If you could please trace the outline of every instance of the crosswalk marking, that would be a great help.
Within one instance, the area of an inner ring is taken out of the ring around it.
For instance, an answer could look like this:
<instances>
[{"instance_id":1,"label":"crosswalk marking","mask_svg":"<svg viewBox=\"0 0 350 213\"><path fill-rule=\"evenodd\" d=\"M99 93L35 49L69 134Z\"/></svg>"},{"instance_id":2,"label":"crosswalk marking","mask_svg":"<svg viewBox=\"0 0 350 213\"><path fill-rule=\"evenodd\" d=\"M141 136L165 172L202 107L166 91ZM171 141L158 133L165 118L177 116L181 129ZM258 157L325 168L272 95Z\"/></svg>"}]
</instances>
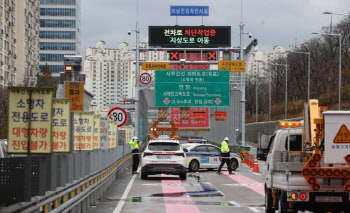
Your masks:
<instances>
[{"instance_id":1,"label":"crosswalk marking","mask_svg":"<svg viewBox=\"0 0 350 213\"><path fill-rule=\"evenodd\" d=\"M230 204L238 207L241 207L237 202L233 201L229 201Z\"/></svg>"},{"instance_id":2,"label":"crosswalk marking","mask_svg":"<svg viewBox=\"0 0 350 213\"><path fill-rule=\"evenodd\" d=\"M261 212L261 211L254 207L247 207L254 212Z\"/></svg>"}]
</instances>

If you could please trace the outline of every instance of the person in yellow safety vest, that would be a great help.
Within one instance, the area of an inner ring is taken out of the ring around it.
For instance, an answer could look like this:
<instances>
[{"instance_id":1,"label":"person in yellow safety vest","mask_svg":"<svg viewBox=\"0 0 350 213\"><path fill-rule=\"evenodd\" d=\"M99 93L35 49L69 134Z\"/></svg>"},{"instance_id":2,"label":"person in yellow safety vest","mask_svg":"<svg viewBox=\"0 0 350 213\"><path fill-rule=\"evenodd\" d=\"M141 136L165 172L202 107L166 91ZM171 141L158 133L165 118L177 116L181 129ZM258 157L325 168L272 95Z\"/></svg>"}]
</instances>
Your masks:
<instances>
[{"instance_id":1,"label":"person in yellow safety vest","mask_svg":"<svg viewBox=\"0 0 350 213\"><path fill-rule=\"evenodd\" d=\"M222 175L221 170L224 164L226 163L229 171L229 174L235 174L232 171L232 169L230 163L230 151L228 141L229 143L229 138L227 137L225 137L223 142L221 144L221 163L218 169L218 170L217 174Z\"/></svg>"},{"instance_id":2,"label":"person in yellow safety vest","mask_svg":"<svg viewBox=\"0 0 350 213\"><path fill-rule=\"evenodd\" d=\"M133 163L132 174L140 174L137 171L137 170L139 163L139 151L138 140L137 136L134 136L132 140L129 143L131 147L133 159Z\"/></svg>"}]
</instances>

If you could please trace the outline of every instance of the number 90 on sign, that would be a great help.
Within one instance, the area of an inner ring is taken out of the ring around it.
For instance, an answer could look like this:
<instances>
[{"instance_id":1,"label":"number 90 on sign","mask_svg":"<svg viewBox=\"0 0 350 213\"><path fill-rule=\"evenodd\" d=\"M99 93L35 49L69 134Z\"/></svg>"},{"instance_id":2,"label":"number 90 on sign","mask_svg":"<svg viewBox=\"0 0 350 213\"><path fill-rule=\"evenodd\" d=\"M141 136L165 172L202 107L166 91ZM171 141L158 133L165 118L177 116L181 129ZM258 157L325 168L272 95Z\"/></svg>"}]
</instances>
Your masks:
<instances>
[{"instance_id":1,"label":"number 90 on sign","mask_svg":"<svg viewBox=\"0 0 350 213\"><path fill-rule=\"evenodd\" d=\"M149 84L151 82L152 78L150 74L148 73L142 73L139 78L140 79L140 83L144 84L145 85Z\"/></svg>"},{"instance_id":2,"label":"number 90 on sign","mask_svg":"<svg viewBox=\"0 0 350 213\"><path fill-rule=\"evenodd\" d=\"M110 120L114 121L117 125L118 127L122 127L126 122L128 118L126 111L122 108L118 107L114 107L108 112L108 116Z\"/></svg>"}]
</instances>

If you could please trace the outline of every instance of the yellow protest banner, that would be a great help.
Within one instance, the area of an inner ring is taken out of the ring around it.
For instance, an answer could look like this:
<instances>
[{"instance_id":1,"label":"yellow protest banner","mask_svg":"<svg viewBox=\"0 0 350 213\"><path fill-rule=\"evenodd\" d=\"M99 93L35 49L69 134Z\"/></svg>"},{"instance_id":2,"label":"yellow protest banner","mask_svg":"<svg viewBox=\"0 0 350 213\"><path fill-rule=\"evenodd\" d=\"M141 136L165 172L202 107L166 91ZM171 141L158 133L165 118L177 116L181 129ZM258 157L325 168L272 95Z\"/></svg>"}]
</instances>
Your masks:
<instances>
[{"instance_id":1,"label":"yellow protest banner","mask_svg":"<svg viewBox=\"0 0 350 213\"><path fill-rule=\"evenodd\" d=\"M53 152L58 153L66 153L70 152L71 146L70 148L71 131L70 126L71 120L70 103L70 99L54 99L53 102L52 114L53 118L52 127L52 136Z\"/></svg>"},{"instance_id":2,"label":"yellow protest banner","mask_svg":"<svg viewBox=\"0 0 350 213\"><path fill-rule=\"evenodd\" d=\"M109 121L108 136L108 147L109 149L113 148L113 137L114 139L113 134L114 130L113 130L115 125L117 125L113 122L115 121Z\"/></svg>"},{"instance_id":3,"label":"yellow protest banner","mask_svg":"<svg viewBox=\"0 0 350 213\"><path fill-rule=\"evenodd\" d=\"M13 87L9 87L9 120L8 153L29 153L28 147L29 133L29 105L26 101L30 99L30 92L27 88Z\"/></svg>"},{"instance_id":4,"label":"yellow protest banner","mask_svg":"<svg viewBox=\"0 0 350 213\"><path fill-rule=\"evenodd\" d=\"M51 132L52 114L53 88L19 87L10 87L9 92L9 153L38 153L47 154L52 153Z\"/></svg>"},{"instance_id":5,"label":"yellow protest banner","mask_svg":"<svg viewBox=\"0 0 350 213\"><path fill-rule=\"evenodd\" d=\"M232 72L245 72L245 62L243 59L242 61L238 60L233 60L235 61L218 61L218 69L221 70L228 70Z\"/></svg>"},{"instance_id":6,"label":"yellow protest banner","mask_svg":"<svg viewBox=\"0 0 350 213\"><path fill-rule=\"evenodd\" d=\"M74 112L74 116L73 121L74 129L73 133L74 135L73 144L75 152L80 150L80 141L81 135L80 128L81 124L80 124L82 120L81 119L81 112Z\"/></svg>"},{"instance_id":7,"label":"yellow protest banner","mask_svg":"<svg viewBox=\"0 0 350 213\"><path fill-rule=\"evenodd\" d=\"M101 141L100 137L101 133L100 135L101 125L101 116L100 114L96 115L95 113L94 118L94 141L93 139L94 143L94 149L99 150L97 149L101 149Z\"/></svg>"},{"instance_id":8,"label":"yellow protest banner","mask_svg":"<svg viewBox=\"0 0 350 213\"><path fill-rule=\"evenodd\" d=\"M80 150L83 151L93 151L94 147L94 130L93 126L94 122L94 112L81 112L80 117Z\"/></svg>"},{"instance_id":9,"label":"yellow protest banner","mask_svg":"<svg viewBox=\"0 0 350 213\"><path fill-rule=\"evenodd\" d=\"M71 100L71 111L83 111L84 109L84 82L65 82L65 98L70 98Z\"/></svg>"}]
</instances>

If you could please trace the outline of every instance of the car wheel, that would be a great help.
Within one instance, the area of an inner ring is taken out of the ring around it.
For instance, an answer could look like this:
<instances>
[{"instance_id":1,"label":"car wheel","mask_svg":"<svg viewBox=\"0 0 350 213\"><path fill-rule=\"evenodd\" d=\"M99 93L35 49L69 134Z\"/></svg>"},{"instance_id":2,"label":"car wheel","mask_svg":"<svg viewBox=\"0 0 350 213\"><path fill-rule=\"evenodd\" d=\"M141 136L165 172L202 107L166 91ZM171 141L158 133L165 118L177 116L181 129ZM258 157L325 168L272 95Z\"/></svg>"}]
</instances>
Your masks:
<instances>
[{"instance_id":1,"label":"car wheel","mask_svg":"<svg viewBox=\"0 0 350 213\"><path fill-rule=\"evenodd\" d=\"M186 172L181 173L179 175L181 180L186 180L187 177Z\"/></svg>"},{"instance_id":2,"label":"car wheel","mask_svg":"<svg viewBox=\"0 0 350 213\"><path fill-rule=\"evenodd\" d=\"M237 159L233 158L230 160L230 164L232 171L235 171L238 167L239 165Z\"/></svg>"},{"instance_id":3,"label":"car wheel","mask_svg":"<svg viewBox=\"0 0 350 213\"><path fill-rule=\"evenodd\" d=\"M283 191L282 190L279 196L278 207L278 212L281 213L287 213L288 211L288 204L286 196L286 193Z\"/></svg>"},{"instance_id":4,"label":"car wheel","mask_svg":"<svg viewBox=\"0 0 350 213\"><path fill-rule=\"evenodd\" d=\"M273 204L272 190L268 188L265 185L265 212L268 213L274 213L275 211L272 206Z\"/></svg>"},{"instance_id":5,"label":"car wheel","mask_svg":"<svg viewBox=\"0 0 350 213\"><path fill-rule=\"evenodd\" d=\"M192 160L189 165L189 170L192 172L197 172L199 169L199 162L196 160Z\"/></svg>"},{"instance_id":6,"label":"car wheel","mask_svg":"<svg viewBox=\"0 0 350 213\"><path fill-rule=\"evenodd\" d=\"M148 174L145 172L141 172L141 179L147 179L148 178Z\"/></svg>"}]
</instances>

